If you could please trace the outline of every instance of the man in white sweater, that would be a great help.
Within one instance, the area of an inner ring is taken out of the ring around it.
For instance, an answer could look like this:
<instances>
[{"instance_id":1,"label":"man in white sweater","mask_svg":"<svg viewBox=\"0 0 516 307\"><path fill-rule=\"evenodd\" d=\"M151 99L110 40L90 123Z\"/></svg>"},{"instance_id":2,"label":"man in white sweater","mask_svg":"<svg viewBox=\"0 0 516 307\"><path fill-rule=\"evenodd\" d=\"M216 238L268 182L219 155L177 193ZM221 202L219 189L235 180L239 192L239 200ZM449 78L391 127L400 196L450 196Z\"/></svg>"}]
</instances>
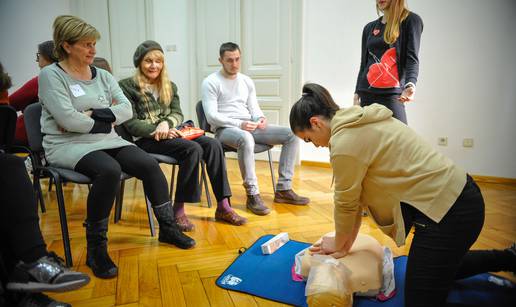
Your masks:
<instances>
[{"instance_id":1,"label":"man in white sweater","mask_svg":"<svg viewBox=\"0 0 516 307\"><path fill-rule=\"evenodd\" d=\"M282 145L279 167L279 178L276 188L274 202L301 205L307 205L310 199L297 195L292 189L292 178L294 171L294 165L299 147L298 139L289 128L276 125L269 125L257 101L254 83L251 78L239 72L240 68L240 50L237 44L229 42L221 45L219 53L222 69L206 77L202 85L202 104L208 122L211 126L216 138L226 145L237 149L239 164L247 195L246 207L257 215L266 215L271 211L263 202L260 196L255 169L254 144Z\"/></svg>"}]
</instances>

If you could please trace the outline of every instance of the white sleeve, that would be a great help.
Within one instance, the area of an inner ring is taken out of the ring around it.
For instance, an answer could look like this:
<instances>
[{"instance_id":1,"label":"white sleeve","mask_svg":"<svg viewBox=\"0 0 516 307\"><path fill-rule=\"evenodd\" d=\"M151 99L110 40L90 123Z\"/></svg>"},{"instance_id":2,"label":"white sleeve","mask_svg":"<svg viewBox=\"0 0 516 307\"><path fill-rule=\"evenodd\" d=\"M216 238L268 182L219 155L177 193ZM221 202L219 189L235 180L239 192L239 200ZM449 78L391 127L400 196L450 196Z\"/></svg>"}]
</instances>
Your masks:
<instances>
[{"instance_id":1,"label":"white sleeve","mask_svg":"<svg viewBox=\"0 0 516 307\"><path fill-rule=\"evenodd\" d=\"M253 80L249 78L245 80L248 87L249 93L247 102L247 106L253 120L255 120L262 117L265 117L259 105L257 100L255 86Z\"/></svg>"}]
</instances>

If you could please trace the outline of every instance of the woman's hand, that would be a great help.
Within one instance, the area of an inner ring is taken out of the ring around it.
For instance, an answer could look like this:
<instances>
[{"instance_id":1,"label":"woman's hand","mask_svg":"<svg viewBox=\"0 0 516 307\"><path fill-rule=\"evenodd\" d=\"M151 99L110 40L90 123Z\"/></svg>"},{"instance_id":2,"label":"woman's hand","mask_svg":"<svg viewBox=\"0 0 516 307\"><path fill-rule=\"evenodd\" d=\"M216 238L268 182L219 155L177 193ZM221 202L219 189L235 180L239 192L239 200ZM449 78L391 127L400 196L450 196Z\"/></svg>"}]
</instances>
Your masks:
<instances>
[{"instance_id":1,"label":"woman's hand","mask_svg":"<svg viewBox=\"0 0 516 307\"><path fill-rule=\"evenodd\" d=\"M168 139L180 138L184 136L181 131L176 129L177 128L170 128L168 134Z\"/></svg>"},{"instance_id":2,"label":"woman's hand","mask_svg":"<svg viewBox=\"0 0 516 307\"><path fill-rule=\"evenodd\" d=\"M357 105L360 106L360 98L358 94L356 93L355 92L353 99L353 105Z\"/></svg>"},{"instance_id":3,"label":"woman's hand","mask_svg":"<svg viewBox=\"0 0 516 307\"><path fill-rule=\"evenodd\" d=\"M354 240L351 235L338 235L335 237L331 236L327 236L323 237L321 241L316 243L308 250L314 254L318 254L329 255L335 258L341 258L345 256L349 251Z\"/></svg>"},{"instance_id":4,"label":"woman's hand","mask_svg":"<svg viewBox=\"0 0 516 307\"><path fill-rule=\"evenodd\" d=\"M406 88L405 88L400 96L398 100L403 103L407 102L412 101L414 100L415 92L415 87L411 86L410 86Z\"/></svg>"},{"instance_id":5,"label":"woman's hand","mask_svg":"<svg viewBox=\"0 0 516 307\"><path fill-rule=\"evenodd\" d=\"M165 139L168 139L169 131L169 129L168 122L164 121L159 124L158 125L153 133L150 134L153 135L155 140L157 141Z\"/></svg>"}]
</instances>

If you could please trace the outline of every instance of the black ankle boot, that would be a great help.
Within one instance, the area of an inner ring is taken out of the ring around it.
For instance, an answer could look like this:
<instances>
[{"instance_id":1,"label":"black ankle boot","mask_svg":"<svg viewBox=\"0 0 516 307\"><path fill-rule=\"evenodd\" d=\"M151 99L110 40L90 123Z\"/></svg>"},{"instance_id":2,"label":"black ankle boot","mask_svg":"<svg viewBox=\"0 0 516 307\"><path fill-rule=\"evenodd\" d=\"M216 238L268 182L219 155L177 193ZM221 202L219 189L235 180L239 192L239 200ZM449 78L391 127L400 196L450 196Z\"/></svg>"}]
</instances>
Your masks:
<instances>
[{"instance_id":1,"label":"black ankle boot","mask_svg":"<svg viewBox=\"0 0 516 307\"><path fill-rule=\"evenodd\" d=\"M86 263L92 270L96 277L107 279L117 276L118 269L109 256L107 249L107 233L109 218L107 218L100 221L94 222L85 222L87 243L87 258Z\"/></svg>"},{"instance_id":2,"label":"black ankle boot","mask_svg":"<svg viewBox=\"0 0 516 307\"><path fill-rule=\"evenodd\" d=\"M195 241L181 232L178 225L174 220L172 206L170 202L157 206L153 207L154 213L158 221L160 229L159 232L159 238L158 238L160 242L172 244L182 249L188 249L195 246Z\"/></svg>"}]
</instances>

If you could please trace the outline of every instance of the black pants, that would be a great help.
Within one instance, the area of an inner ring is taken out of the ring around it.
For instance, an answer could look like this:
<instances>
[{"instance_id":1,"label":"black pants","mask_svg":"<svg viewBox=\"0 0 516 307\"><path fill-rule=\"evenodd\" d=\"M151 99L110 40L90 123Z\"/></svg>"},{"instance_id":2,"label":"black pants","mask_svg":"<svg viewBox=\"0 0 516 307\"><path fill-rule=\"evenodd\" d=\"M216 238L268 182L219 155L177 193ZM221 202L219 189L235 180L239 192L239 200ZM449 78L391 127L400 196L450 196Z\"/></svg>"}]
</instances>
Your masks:
<instances>
[{"instance_id":1,"label":"black pants","mask_svg":"<svg viewBox=\"0 0 516 307\"><path fill-rule=\"evenodd\" d=\"M454 280L471 276L480 273L491 271L498 271L504 269L503 261L495 251L469 251L469 249L476 240L482 228L484 221L484 201L479 188L472 178L468 175L466 184L462 192L452 207L440 222L436 223L419 211L407 204L402 203L402 210L407 234L413 224L416 227L408 258L405 283L405 306L409 307L416 306L445 306L446 298Z\"/></svg>"},{"instance_id":2,"label":"black pants","mask_svg":"<svg viewBox=\"0 0 516 307\"><path fill-rule=\"evenodd\" d=\"M393 117L401 121L407 125L407 120L404 103L400 102L398 99L401 95L379 95L361 92L358 93L361 103L362 107L370 105L374 103L382 104L388 108L393 112Z\"/></svg>"},{"instance_id":3,"label":"black pants","mask_svg":"<svg viewBox=\"0 0 516 307\"><path fill-rule=\"evenodd\" d=\"M37 203L31 182L26 171L23 159L9 154L0 154L0 229L1 233L0 238L0 249L2 257L8 271L20 260L27 262L32 262L46 255L47 253L46 246L39 227L39 221Z\"/></svg>"},{"instance_id":4,"label":"black pants","mask_svg":"<svg viewBox=\"0 0 516 307\"><path fill-rule=\"evenodd\" d=\"M121 170L143 181L144 191L154 207L169 201L167 181L156 160L136 146L127 146L113 149L94 151L81 158L77 164L75 170L91 178L93 180L87 201L87 221L92 222L99 221L108 217L112 207L120 182Z\"/></svg>"},{"instance_id":5,"label":"black pants","mask_svg":"<svg viewBox=\"0 0 516 307\"><path fill-rule=\"evenodd\" d=\"M227 176L224 153L220 142L213 138L202 136L193 140L187 140L180 138L158 141L146 138L136 141L136 144L144 150L150 153L160 154L169 156L179 161L179 168L176 192L175 197L175 202L182 202L195 203L200 201L201 191L199 181L199 164L201 159L205 161L207 170L215 197L219 201L232 195Z\"/></svg>"}]
</instances>

